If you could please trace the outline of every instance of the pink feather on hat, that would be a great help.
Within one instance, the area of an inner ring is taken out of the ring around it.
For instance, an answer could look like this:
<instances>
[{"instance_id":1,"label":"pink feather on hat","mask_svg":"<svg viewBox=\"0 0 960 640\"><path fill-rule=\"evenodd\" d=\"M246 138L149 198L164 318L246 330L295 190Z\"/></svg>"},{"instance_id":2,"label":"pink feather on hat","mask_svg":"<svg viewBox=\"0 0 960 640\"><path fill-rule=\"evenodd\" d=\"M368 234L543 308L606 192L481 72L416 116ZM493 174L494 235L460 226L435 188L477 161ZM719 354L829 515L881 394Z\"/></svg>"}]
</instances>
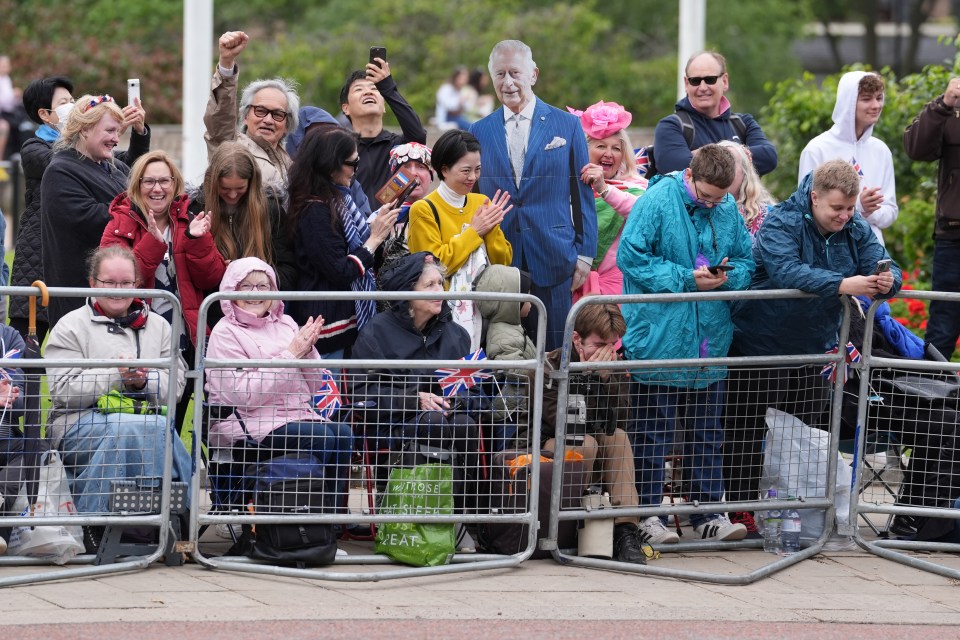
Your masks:
<instances>
[{"instance_id":1,"label":"pink feather on hat","mask_svg":"<svg viewBox=\"0 0 960 640\"><path fill-rule=\"evenodd\" d=\"M608 137L629 126L632 120L632 115L622 106L614 102L606 102L602 100L582 111L567 107L569 112L579 117L584 131L590 138L599 139Z\"/></svg>"}]
</instances>

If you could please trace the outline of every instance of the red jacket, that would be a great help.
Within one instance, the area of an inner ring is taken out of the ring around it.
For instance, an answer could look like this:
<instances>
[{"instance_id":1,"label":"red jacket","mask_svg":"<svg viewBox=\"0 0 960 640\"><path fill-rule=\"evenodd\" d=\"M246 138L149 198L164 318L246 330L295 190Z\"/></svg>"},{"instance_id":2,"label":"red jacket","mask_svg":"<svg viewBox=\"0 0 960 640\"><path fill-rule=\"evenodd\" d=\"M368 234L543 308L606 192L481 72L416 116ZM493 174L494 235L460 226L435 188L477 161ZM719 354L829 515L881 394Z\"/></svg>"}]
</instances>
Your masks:
<instances>
[{"instance_id":1,"label":"red jacket","mask_svg":"<svg viewBox=\"0 0 960 640\"><path fill-rule=\"evenodd\" d=\"M180 195L170 205L173 246L173 255L178 293L191 340L195 343L199 307L206 291L217 290L225 271L226 263L218 251L209 232L198 238L188 238L186 233L190 220L187 210L189 200L186 195ZM125 193L121 193L112 202L110 208L111 219L105 227L99 246L125 245L133 249L142 278L142 289L155 288L155 272L168 248L149 233L142 213L136 209Z\"/></svg>"}]
</instances>

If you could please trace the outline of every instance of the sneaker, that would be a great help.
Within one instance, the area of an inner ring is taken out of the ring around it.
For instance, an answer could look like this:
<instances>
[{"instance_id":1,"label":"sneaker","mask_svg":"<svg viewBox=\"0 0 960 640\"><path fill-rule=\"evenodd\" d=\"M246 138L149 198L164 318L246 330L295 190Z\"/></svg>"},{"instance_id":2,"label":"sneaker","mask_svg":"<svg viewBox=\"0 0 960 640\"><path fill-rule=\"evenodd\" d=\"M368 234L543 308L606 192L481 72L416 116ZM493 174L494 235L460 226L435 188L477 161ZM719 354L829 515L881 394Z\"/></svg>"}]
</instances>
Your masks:
<instances>
[{"instance_id":1,"label":"sneaker","mask_svg":"<svg viewBox=\"0 0 960 640\"><path fill-rule=\"evenodd\" d=\"M220 523L216 525L215 530L216 535L221 538L226 540L235 541L239 539L242 533L242 525L236 524Z\"/></svg>"},{"instance_id":2,"label":"sneaker","mask_svg":"<svg viewBox=\"0 0 960 640\"><path fill-rule=\"evenodd\" d=\"M638 533L638 527L630 523L623 523L615 525L613 536L613 548L614 554L613 559L620 562L640 564L646 564L646 559L641 544Z\"/></svg>"},{"instance_id":3,"label":"sneaker","mask_svg":"<svg viewBox=\"0 0 960 640\"><path fill-rule=\"evenodd\" d=\"M640 542L653 545L668 544L675 544L679 542L679 536L665 526L658 516L651 516L640 523L637 534Z\"/></svg>"},{"instance_id":4,"label":"sneaker","mask_svg":"<svg viewBox=\"0 0 960 640\"><path fill-rule=\"evenodd\" d=\"M727 516L722 514L696 527L695 532L699 535L701 540L741 540L745 538L747 534L747 527L741 523L732 523Z\"/></svg>"},{"instance_id":5,"label":"sneaker","mask_svg":"<svg viewBox=\"0 0 960 640\"><path fill-rule=\"evenodd\" d=\"M746 510L742 512L734 512L730 514L730 521L734 524L743 524L746 528L746 539L762 539L762 535L759 531L754 518L752 514Z\"/></svg>"}]
</instances>

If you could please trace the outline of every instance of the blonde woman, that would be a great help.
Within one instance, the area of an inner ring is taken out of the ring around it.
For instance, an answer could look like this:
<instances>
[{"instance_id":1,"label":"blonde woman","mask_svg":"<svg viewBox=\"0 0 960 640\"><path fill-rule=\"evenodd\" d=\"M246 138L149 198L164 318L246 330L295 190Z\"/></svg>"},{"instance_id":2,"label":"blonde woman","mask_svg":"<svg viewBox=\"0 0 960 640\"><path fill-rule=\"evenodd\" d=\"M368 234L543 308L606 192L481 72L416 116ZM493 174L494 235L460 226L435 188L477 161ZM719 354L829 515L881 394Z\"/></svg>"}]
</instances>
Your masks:
<instances>
[{"instance_id":1,"label":"blonde woman","mask_svg":"<svg viewBox=\"0 0 960 640\"><path fill-rule=\"evenodd\" d=\"M733 182L727 190L736 201L740 212L751 235L755 236L761 225L768 210L777 202L763 185L753 164L751 152L748 147L732 141L720 141L719 145L732 152L736 161L736 174Z\"/></svg>"}]
</instances>

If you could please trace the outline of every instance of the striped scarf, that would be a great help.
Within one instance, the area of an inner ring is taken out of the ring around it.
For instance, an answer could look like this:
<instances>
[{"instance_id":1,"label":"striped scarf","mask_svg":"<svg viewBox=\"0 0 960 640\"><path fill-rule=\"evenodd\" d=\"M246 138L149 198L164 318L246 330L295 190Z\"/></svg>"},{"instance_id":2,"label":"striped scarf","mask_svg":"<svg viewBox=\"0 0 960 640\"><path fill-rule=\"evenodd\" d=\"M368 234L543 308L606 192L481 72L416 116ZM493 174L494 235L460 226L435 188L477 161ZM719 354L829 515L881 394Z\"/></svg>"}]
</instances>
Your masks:
<instances>
[{"instance_id":1,"label":"striped scarf","mask_svg":"<svg viewBox=\"0 0 960 640\"><path fill-rule=\"evenodd\" d=\"M352 253L370 237L370 228L346 187L338 186L343 198L341 209L341 220L344 234L348 247L348 251ZM372 318L376 310L375 300L356 300L355 305L358 330L363 328L366 323ZM374 278L371 269L366 269L361 276L351 282L351 290L355 292L372 291L376 290Z\"/></svg>"}]
</instances>

